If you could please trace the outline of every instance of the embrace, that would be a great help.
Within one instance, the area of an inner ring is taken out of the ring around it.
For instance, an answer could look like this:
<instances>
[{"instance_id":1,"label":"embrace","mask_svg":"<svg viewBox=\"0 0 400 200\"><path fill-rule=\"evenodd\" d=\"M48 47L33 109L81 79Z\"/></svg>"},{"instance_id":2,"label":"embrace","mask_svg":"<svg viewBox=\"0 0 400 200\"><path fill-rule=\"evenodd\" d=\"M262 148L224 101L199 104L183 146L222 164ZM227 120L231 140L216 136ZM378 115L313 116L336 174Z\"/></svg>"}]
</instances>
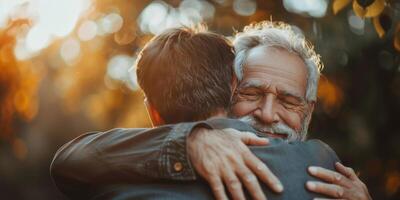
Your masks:
<instances>
[{"instance_id":1,"label":"embrace","mask_svg":"<svg viewBox=\"0 0 400 200\"><path fill-rule=\"evenodd\" d=\"M263 21L246 27L235 35L232 43L223 36L207 31L205 27L169 29L156 36L142 49L137 60L137 80L145 95L145 103L154 128L119 128L103 132L93 132L82 135L61 147L56 154L51 166L51 175L59 190L72 199L258 199L358 199L371 199L367 188L351 168L342 165L335 152L326 144L319 140L307 140L307 133L316 101L319 76L323 65L313 47L305 38L292 31L289 25L282 22Z\"/></svg>"}]
</instances>

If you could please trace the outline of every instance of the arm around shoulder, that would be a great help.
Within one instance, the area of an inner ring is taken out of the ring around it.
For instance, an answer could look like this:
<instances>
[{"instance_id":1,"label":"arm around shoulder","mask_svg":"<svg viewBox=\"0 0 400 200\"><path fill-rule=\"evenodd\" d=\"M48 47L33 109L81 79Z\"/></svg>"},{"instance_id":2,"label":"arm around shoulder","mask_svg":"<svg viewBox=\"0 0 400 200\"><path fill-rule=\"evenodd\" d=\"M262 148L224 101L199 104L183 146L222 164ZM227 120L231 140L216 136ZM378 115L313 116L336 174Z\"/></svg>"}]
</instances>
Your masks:
<instances>
[{"instance_id":1,"label":"arm around shoulder","mask_svg":"<svg viewBox=\"0 0 400 200\"><path fill-rule=\"evenodd\" d=\"M82 188L96 185L118 183L131 183L147 181L154 179L187 180L192 180L196 178L195 173L188 159L186 149L186 137L194 127L203 123L199 122L193 123L183 123L175 125L167 125L149 129L113 129L106 132L94 132L85 134L78 137L61 147L56 153L50 168L51 175L58 188L65 193L78 186ZM176 170L176 165L174 165L179 162L182 166L181 170Z\"/></svg>"}]
</instances>

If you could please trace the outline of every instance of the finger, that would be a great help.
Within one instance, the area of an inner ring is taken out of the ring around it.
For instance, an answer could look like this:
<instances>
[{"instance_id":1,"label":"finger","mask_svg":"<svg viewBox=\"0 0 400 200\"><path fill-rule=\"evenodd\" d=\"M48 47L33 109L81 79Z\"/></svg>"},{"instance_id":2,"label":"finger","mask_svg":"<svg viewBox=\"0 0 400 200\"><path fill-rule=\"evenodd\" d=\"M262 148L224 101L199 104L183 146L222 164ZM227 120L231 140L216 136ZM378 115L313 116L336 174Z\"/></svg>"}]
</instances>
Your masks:
<instances>
[{"instance_id":1,"label":"finger","mask_svg":"<svg viewBox=\"0 0 400 200\"><path fill-rule=\"evenodd\" d=\"M225 192L224 187L221 180L219 176L212 176L208 181L215 197L218 200L228 200L228 198Z\"/></svg>"},{"instance_id":2,"label":"finger","mask_svg":"<svg viewBox=\"0 0 400 200\"><path fill-rule=\"evenodd\" d=\"M261 181L265 183L274 191L279 193L283 191L283 186L281 182L279 180L264 163L257 158L251 151L247 149L248 150L243 153L244 160L246 165L254 172Z\"/></svg>"},{"instance_id":3,"label":"finger","mask_svg":"<svg viewBox=\"0 0 400 200\"><path fill-rule=\"evenodd\" d=\"M249 132L241 132L239 135L241 141L247 145L255 145L260 146L269 144L269 139L267 138L263 138L259 137L253 133Z\"/></svg>"},{"instance_id":4,"label":"finger","mask_svg":"<svg viewBox=\"0 0 400 200\"><path fill-rule=\"evenodd\" d=\"M265 200L266 198L260 186L256 176L242 163L242 167L241 165L236 172L251 195L255 200Z\"/></svg>"},{"instance_id":5,"label":"finger","mask_svg":"<svg viewBox=\"0 0 400 200\"><path fill-rule=\"evenodd\" d=\"M308 181L306 184L307 189L313 192L322 194L330 196L335 198L339 198L343 197L344 191L344 189L340 186L332 184L324 183L320 182Z\"/></svg>"},{"instance_id":6,"label":"finger","mask_svg":"<svg viewBox=\"0 0 400 200\"><path fill-rule=\"evenodd\" d=\"M352 168L344 166L344 165L339 162L336 162L335 165L336 169L341 173L344 174L344 175L352 180L358 180L358 176L357 176Z\"/></svg>"},{"instance_id":7,"label":"finger","mask_svg":"<svg viewBox=\"0 0 400 200\"><path fill-rule=\"evenodd\" d=\"M241 183L232 169L228 168L223 172L223 179L226 186L229 192L234 200L245 200L245 199Z\"/></svg>"},{"instance_id":8,"label":"finger","mask_svg":"<svg viewBox=\"0 0 400 200\"><path fill-rule=\"evenodd\" d=\"M242 140L241 141L247 145L256 145L260 146L261 145L265 145L269 144L269 139L267 138L263 138L259 137L253 133L251 132L238 131L238 130L230 128L225 128L227 129L223 129L223 131L234 135L238 137Z\"/></svg>"},{"instance_id":9,"label":"finger","mask_svg":"<svg viewBox=\"0 0 400 200\"><path fill-rule=\"evenodd\" d=\"M308 168L308 172L312 175L325 181L330 183L334 183L339 185L347 187L351 187L351 183L349 179L346 177L337 172L320 167L314 166L312 166Z\"/></svg>"}]
</instances>

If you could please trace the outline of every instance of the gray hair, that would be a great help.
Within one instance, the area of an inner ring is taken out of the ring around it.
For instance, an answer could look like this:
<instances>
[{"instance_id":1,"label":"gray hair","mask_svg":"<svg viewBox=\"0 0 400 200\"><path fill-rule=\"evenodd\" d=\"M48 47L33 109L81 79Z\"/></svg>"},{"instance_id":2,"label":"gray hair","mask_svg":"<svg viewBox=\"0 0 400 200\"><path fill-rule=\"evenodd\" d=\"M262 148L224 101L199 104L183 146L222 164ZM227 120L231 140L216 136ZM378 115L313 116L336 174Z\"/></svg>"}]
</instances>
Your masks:
<instances>
[{"instance_id":1,"label":"gray hair","mask_svg":"<svg viewBox=\"0 0 400 200\"><path fill-rule=\"evenodd\" d=\"M320 57L314 50L312 45L301 35L297 34L292 30L291 26L283 22L262 21L245 27L243 31L236 34L234 41L234 46L236 53L234 64L234 71L239 81L243 78L243 69L249 51L253 48L260 46L273 47L282 48L292 53L295 53L303 59L308 71L306 97L306 101L316 101L318 84L320 73L323 67Z\"/></svg>"}]
</instances>

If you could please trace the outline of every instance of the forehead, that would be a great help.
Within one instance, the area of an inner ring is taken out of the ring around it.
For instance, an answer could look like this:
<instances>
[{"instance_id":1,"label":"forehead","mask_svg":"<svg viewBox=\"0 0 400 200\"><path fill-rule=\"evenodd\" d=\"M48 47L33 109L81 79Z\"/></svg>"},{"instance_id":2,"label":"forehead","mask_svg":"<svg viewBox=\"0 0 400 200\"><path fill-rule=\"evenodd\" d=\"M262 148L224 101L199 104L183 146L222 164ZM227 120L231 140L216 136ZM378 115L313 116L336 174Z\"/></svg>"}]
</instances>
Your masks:
<instances>
[{"instance_id":1,"label":"forehead","mask_svg":"<svg viewBox=\"0 0 400 200\"><path fill-rule=\"evenodd\" d=\"M244 71L243 83L250 82L256 82L265 84L269 86L275 86L281 89L289 90L305 96L305 92L307 83L307 69L305 64L301 57L282 48L260 46L250 50L246 59L243 71Z\"/></svg>"}]
</instances>

